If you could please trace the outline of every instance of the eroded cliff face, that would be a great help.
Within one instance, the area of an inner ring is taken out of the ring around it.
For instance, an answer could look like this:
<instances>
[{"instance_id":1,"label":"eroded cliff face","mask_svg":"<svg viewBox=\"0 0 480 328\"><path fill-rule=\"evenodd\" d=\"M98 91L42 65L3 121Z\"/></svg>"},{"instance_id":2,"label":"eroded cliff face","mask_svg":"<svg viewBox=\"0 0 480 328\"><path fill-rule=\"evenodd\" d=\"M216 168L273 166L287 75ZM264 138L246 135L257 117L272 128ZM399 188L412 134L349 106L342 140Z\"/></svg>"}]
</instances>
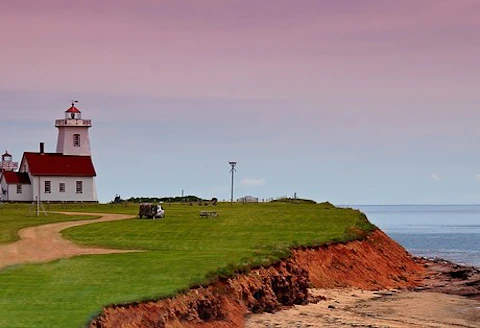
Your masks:
<instances>
[{"instance_id":1,"label":"eroded cliff face","mask_svg":"<svg viewBox=\"0 0 480 328\"><path fill-rule=\"evenodd\" d=\"M350 286L368 290L391 288L404 288L418 284L425 270L422 266L412 260L406 250L380 230L376 230L364 239L366 240L350 242L346 244L337 244L311 249L297 250L293 251L293 261L299 266L308 271L311 283L318 288L346 287Z\"/></svg>"},{"instance_id":2,"label":"eroded cliff face","mask_svg":"<svg viewBox=\"0 0 480 328\"><path fill-rule=\"evenodd\" d=\"M210 286L193 289L187 293L170 299L107 307L90 323L90 327L219 327L243 327L245 315L252 312L276 311L284 306L309 303L308 287L330 288L337 287L356 287L369 290L389 288L402 288L416 286L422 278L425 269L419 264L415 263L404 249L378 229L362 240L341 244L334 244L313 248L293 250L291 258L270 267L253 270L248 274L216 282Z\"/></svg>"}]
</instances>

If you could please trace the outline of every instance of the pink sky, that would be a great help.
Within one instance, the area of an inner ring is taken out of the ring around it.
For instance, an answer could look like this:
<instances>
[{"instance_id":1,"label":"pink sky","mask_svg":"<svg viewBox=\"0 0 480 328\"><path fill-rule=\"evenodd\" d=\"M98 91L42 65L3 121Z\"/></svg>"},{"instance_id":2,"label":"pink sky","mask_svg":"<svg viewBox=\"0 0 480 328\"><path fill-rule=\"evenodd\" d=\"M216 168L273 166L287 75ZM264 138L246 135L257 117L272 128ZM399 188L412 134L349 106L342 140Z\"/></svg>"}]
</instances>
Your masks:
<instances>
[{"instance_id":1,"label":"pink sky","mask_svg":"<svg viewBox=\"0 0 480 328\"><path fill-rule=\"evenodd\" d=\"M441 89L461 96L473 90L480 69L477 64L478 42L473 42L478 32L480 5L478 1L460 0L404 1L398 2L386 1L231 1L92 1L72 2L48 1L19 1L2 5L0 16L2 55L0 87L72 91L119 92L173 96L226 97L292 97L320 100L323 92L340 94L346 91L362 93L377 88L384 93L421 92Z\"/></svg>"},{"instance_id":2,"label":"pink sky","mask_svg":"<svg viewBox=\"0 0 480 328\"><path fill-rule=\"evenodd\" d=\"M206 124L198 109L215 118L212 123L231 131L256 136L258 142L273 150L287 144L298 145L297 139L275 135L280 131L287 131L298 138L313 140L334 139L337 145L347 147L340 153L358 156L357 152L346 146L353 140L359 141L358 150L370 145L386 151L390 147L406 151L418 147L416 153L425 153L426 149L451 149L453 155L468 152L479 135L475 132L480 118L478 87L480 83L480 22L480 2L476 0L346 1L273 1L228 0L176 1L32 1L3 2L0 6L0 92L6 96L0 99L0 110L4 119L56 118L60 99L81 96L85 109L101 123L114 113L118 122L140 124L143 117L157 117L177 125L194 123L186 121L178 112ZM28 104L28 93L44 94L36 103L42 110ZM239 108L243 115L238 117L239 126L225 127L232 117L237 117ZM225 143L246 144L245 140L225 139ZM248 122L247 115L255 116L255 122ZM156 108L155 103L168 107ZM251 176L252 181L263 177ZM287 138L278 144L278 138ZM95 100L93 94L104 101Z\"/></svg>"}]
</instances>

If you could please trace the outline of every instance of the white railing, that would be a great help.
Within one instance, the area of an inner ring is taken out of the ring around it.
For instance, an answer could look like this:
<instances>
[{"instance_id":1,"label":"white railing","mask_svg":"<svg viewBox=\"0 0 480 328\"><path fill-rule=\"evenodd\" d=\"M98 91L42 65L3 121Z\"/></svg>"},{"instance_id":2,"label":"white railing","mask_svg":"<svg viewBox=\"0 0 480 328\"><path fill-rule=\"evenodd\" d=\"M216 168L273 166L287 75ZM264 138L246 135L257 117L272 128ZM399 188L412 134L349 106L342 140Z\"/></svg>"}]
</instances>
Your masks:
<instances>
[{"instance_id":1,"label":"white railing","mask_svg":"<svg viewBox=\"0 0 480 328\"><path fill-rule=\"evenodd\" d=\"M63 126L84 126L91 127L91 120L77 119L57 119L59 120L55 120L55 125L56 127Z\"/></svg>"},{"instance_id":2,"label":"white railing","mask_svg":"<svg viewBox=\"0 0 480 328\"><path fill-rule=\"evenodd\" d=\"M0 165L0 169L7 170L5 171L10 171L14 170L18 168L18 162L1 162Z\"/></svg>"}]
</instances>

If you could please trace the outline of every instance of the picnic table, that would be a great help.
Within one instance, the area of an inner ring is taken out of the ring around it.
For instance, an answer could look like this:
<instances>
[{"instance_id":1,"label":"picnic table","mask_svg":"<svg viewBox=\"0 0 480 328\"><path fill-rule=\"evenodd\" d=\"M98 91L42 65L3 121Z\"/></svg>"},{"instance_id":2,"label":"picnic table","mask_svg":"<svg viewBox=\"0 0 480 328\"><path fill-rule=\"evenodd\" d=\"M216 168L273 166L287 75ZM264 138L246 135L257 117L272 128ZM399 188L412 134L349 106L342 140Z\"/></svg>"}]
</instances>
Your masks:
<instances>
[{"instance_id":1,"label":"picnic table","mask_svg":"<svg viewBox=\"0 0 480 328\"><path fill-rule=\"evenodd\" d=\"M216 217L218 216L216 212L212 211L201 211L200 213L200 217L208 217L206 218Z\"/></svg>"}]
</instances>

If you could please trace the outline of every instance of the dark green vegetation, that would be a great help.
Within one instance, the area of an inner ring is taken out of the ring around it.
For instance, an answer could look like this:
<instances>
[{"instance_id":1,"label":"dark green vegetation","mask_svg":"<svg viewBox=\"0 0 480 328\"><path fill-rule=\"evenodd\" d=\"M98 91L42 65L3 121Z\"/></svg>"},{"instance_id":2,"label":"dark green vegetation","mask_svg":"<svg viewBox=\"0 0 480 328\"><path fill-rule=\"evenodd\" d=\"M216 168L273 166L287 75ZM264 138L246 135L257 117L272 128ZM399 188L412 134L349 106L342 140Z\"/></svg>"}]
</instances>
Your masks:
<instances>
[{"instance_id":1,"label":"dark green vegetation","mask_svg":"<svg viewBox=\"0 0 480 328\"><path fill-rule=\"evenodd\" d=\"M270 264L288 255L290 246L323 244L332 241L344 241L357 238L362 231L373 229L362 213L354 210L333 208L326 209L314 204L261 203L257 204L220 204L216 206L192 206L177 204L163 204L167 214L165 219L149 220L139 219L93 224L63 231L65 236L82 244L144 251L137 253L85 256L62 260L40 265L23 265L0 271L0 327L77 327L86 324L104 305L167 297L192 285L209 283L215 276L232 274L235 270L246 271L253 266ZM67 210L98 211L138 214L137 205L97 205L77 209L72 206ZM215 218L200 218L199 211L217 211L219 216ZM0 225L6 218L0 212Z\"/></svg>"},{"instance_id":2,"label":"dark green vegetation","mask_svg":"<svg viewBox=\"0 0 480 328\"><path fill-rule=\"evenodd\" d=\"M188 203L192 202L205 201L205 200L193 195L190 195L186 196L182 196L184 197L179 196L171 197L131 197L125 201L131 203L155 202L176 203Z\"/></svg>"},{"instance_id":3,"label":"dark green vegetation","mask_svg":"<svg viewBox=\"0 0 480 328\"><path fill-rule=\"evenodd\" d=\"M300 204L316 204L316 202L312 200L307 199L295 198L281 198L273 200L271 202L285 203Z\"/></svg>"}]
</instances>

